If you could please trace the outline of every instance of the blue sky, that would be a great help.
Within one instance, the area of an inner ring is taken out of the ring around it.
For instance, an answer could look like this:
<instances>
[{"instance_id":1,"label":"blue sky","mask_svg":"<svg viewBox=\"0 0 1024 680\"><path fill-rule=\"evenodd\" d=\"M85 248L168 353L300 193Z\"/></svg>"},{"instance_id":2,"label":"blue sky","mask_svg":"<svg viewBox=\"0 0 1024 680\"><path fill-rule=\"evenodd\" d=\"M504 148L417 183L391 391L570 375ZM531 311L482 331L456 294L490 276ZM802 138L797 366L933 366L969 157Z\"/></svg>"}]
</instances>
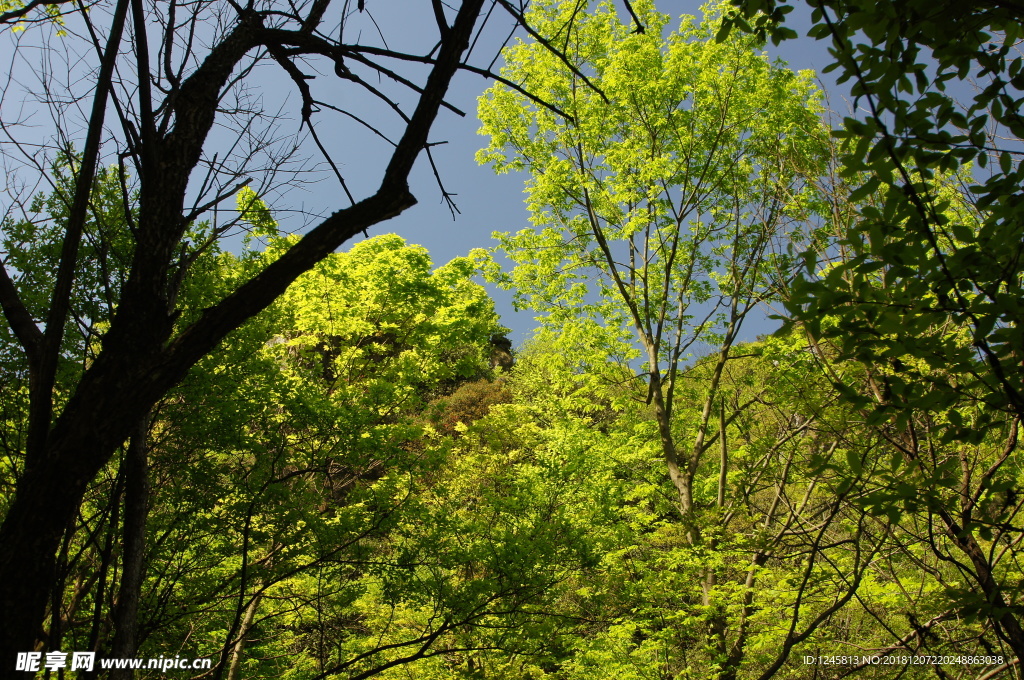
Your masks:
<instances>
[{"instance_id":1,"label":"blue sky","mask_svg":"<svg viewBox=\"0 0 1024 680\"><path fill-rule=\"evenodd\" d=\"M443 111L435 127L432 139L449 143L435 149L435 156L447 191L458 194L456 200L461 213L454 221L440 194L426 158L421 158L414 172L412 188L420 203L400 216L378 226L371 234L393 232L428 248L437 264L467 253L472 248L493 246L492 231L515 231L528 226L528 216L523 202L525 174L496 176L491 170L476 164L474 154L486 141L476 133L479 125L475 117L475 100L489 84L477 75L463 74L457 79L449 100L468 113L464 119ZM818 72L830 62L825 43L803 38L766 50L774 57L784 58L794 70L811 69ZM513 330L510 336L518 346L536 326L532 312L513 312L510 292L491 289L504 323ZM686 13L699 14L700 3L684 0L657 3L658 9L675 17ZM398 20L398 15L389 15L394 22L386 27L399 37L394 40L408 39L415 43L415 36L409 33L418 21ZM772 321L762 320L749 324L744 340L773 329ZM808 13L794 12L794 24L801 36L806 32ZM377 2L378 17L386 2ZM838 96L832 106L837 108L842 102ZM484 51L478 46L477 58ZM396 7L405 3L391 2Z\"/></svg>"},{"instance_id":2,"label":"blue sky","mask_svg":"<svg viewBox=\"0 0 1024 680\"><path fill-rule=\"evenodd\" d=\"M524 174L495 176L489 168L478 166L473 156L486 140L477 134L476 99L490 83L478 75L463 72L457 77L447 100L467 114L464 118L443 110L432 131L431 142L447 142L432 149L444 187L454 195L460 213L455 220L443 200L426 157L421 154L410 184L420 203L400 216L375 227L369 235L393 232L428 248L437 265L477 248L493 246L492 231L514 231L529 226L523 200ZM93 85L91 47L84 41L80 18L68 18L68 38L57 38L44 28L2 35L0 54L7 67L8 79L0 112L8 128L43 146L64 132L80 147L81 119ZM375 0L366 3L371 13L356 14L346 27L345 42L360 40L410 53L428 53L437 35L429 1ZM338 114L323 111L315 117L319 137L332 156L357 201L375 191L391 148L365 128ZM292 183L264 195L285 229L296 232L318 221L316 217L349 205L335 176L323 164L318 171L304 176L318 181L296 187ZM272 63L258 66L247 80L245 97L256 109L283 113L269 123L284 141L300 131L296 110L300 100L292 82ZM398 135L402 126L390 109L333 75L333 65L311 62L303 66L314 94L333 104L345 106L386 133ZM829 62L825 44L804 38L768 50L771 55L784 57L794 69L821 69ZM498 10L474 48L472 63L487 67L512 24L510 18ZM510 293L491 290L504 323L512 329L511 337L518 346L536 325L531 312L513 313ZM221 159L240 136L229 126L219 126L212 133L206 157L218 152ZM685 13L699 14L700 3L692 0L658 1L658 9L675 17ZM42 102L47 90L68 94L63 119L52 119ZM415 98L383 82L380 87L393 94L411 111ZM321 162L315 146L307 139L297 155ZM400 71L415 80L427 70L414 65ZM99 5L92 11L93 20L101 25L107 6ZM762 323L749 327L748 339L771 328ZM792 24L802 35L807 27L806 12ZM115 139L118 135L112 113L107 123ZM26 162L26 177L39 172ZM46 42L58 49L37 49ZM32 110L32 97L41 102ZM111 153L102 162L115 162Z\"/></svg>"}]
</instances>

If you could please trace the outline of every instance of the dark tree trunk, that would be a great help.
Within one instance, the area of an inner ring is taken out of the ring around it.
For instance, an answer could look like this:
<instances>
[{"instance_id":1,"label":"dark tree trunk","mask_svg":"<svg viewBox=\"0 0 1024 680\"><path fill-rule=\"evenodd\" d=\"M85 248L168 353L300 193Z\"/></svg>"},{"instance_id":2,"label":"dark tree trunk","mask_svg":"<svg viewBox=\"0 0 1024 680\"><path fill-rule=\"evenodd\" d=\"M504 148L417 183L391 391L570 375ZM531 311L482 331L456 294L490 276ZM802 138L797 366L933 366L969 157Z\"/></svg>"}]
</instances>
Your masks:
<instances>
[{"instance_id":1,"label":"dark tree trunk","mask_svg":"<svg viewBox=\"0 0 1024 680\"><path fill-rule=\"evenodd\" d=\"M55 562L64 529L77 512L86 488L156 402L229 333L268 306L297 278L353 236L406 210L417 202L408 189L408 175L428 140L428 135L478 19L484 0L465 0L452 26L445 28L416 108L407 120L376 194L328 217L279 258L203 314L196 322L172 338L177 315L169 303L181 236L187 224L182 215L186 188L216 115L222 90L241 60L253 49L270 43L295 45L312 40L309 30L289 31L264 28L256 12L241 12L236 25L178 87L172 103L174 125L166 132L147 120L137 121L142 161L140 205L131 270L100 352L51 426L47 417L45 437L32 435L40 448L31 454L0 532L0 679L22 677L15 669L16 653L30 651L43 636L42 624L55 575ZM39 346L60 349L37 338L38 332L5 271L0 278L0 298L4 313L29 356L30 364L38 361ZM144 48L137 46L139 80L149 82ZM49 403L53 396L45 389L39 398Z\"/></svg>"},{"instance_id":2,"label":"dark tree trunk","mask_svg":"<svg viewBox=\"0 0 1024 680\"><path fill-rule=\"evenodd\" d=\"M125 498L124 503L122 572L114 619L115 635L112 647L112 656L120 658L136 657L137 648L138 613L144 570L145 536L149 494L147 443L149 420L147 416L139 424L130 441L125 458ZM111 675L112 680L131 680L134 674L132 669L115 669Z\"/></svg>"}]
</instances>

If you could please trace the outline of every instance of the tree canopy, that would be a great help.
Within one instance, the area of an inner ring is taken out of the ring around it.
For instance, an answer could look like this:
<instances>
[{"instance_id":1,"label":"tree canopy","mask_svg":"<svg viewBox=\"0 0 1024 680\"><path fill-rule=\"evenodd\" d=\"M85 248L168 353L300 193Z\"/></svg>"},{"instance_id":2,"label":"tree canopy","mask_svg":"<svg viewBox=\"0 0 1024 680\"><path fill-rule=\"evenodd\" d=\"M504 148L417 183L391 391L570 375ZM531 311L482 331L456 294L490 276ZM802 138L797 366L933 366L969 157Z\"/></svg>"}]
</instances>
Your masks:
<instances>
[{"instance_id":1,"label":"tree canopy","mask_svg":"<svg viewBox=\"0 0 1024 680\"><path fill-rule=\"evenodd\" d=\"M0 225L0 514L0 677L156 677L146 659L190 659L193 680L371 678L429 680L734 680L880 678L983 680L1020 677L1022 601L1021 315L1018 18L1012 5L825 0L810 7L811 37L831 40L835 65L861 107L832 132L815 80L765 56L765 41L791 40L786 1L728 0L674 22L646 0L616 6L578 1L494 2L522 31L505 49L499 74L467 62L485 3L429 4L437 44L416 54L363 39L372 3L147 3L119 0L110 4L2 3L0 25L85 46L81 62L96 65L84 126L73 127L75 90L48 99L58 131L33 154L5 107L3 159L40 179L23 187L9 180L10 207ZM498 245L435 267L427 250L385 233L336 251L344 241L414 203L405 181L440 109L451 77L461 69L495 77L478 108L487 144L478 159L498 172L525 171L530 225L496 224ZM338 181L339 210L301 235L282 232L270 179L290 152L257 130L265 113L244 87L264 65L279 68L298 93L298 118ZM392 147L378 190L357 201L326 144L325 115L347 117ZM538 315L539 329L514 348L481 279L500 285ZM324 86L325 79L376 99L396 116L393 128ZM213 124L237 125L238 145L224 156L208 142ZM70 669L69 651L96 653L94 670ZM752 321L771 312L783 324L753 339Z\"/></svg>"}]
</instances>

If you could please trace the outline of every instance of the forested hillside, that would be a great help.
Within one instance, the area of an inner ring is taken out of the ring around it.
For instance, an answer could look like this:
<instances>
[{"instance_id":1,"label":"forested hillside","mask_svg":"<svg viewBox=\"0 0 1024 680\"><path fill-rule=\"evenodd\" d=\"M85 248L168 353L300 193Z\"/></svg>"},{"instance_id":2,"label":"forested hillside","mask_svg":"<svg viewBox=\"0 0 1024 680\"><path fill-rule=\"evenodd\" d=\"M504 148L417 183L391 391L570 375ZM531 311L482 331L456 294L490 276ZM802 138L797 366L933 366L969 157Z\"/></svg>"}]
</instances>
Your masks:
<instances>
[{"instance_id":1,"label":"forested hillside","mask_svg":"<svg viewBox=\"0 0 1024 680\"><path fill-rule=\"evenodd\" d=\"M621 5L538 0L525 7L499 2L526 31L503 50L504 66L479 101L482 163L497 172L525 171L529 221L444 265L392 233L340 244L415 201L403 183L461 59L481 6L467 2L451 22L436 2L440 48L417 60L433 69L423 88L374 63L373 68L422 96L375 195L329 217L304 237L286 233L267 194L234 176L216 189L218 212L166 203L173 151L189 107L210 104L167 65L167 124L124 125L130 150L104 167L93 128L82 152L69 143L40 170L50 182L0 222L0 515L0 615L0 677L86 678L512 680L1019 679L1024 676L1024 463L1018 439L1024 407L1024 261L1020 15L1011 3L825 1L813 5L811 36L830 40L839 80L851 82L857 108L836 129L814 76L768 58L765 41L793 40L785 1L737 0L706 5L699 16L669 17L647 0ZM331 43L317 28L329 2L280 10L232 7L240 21L196 73L242 44L261 49L299 84L309 131L313 101L301 55L329 56L340 79L370 87L342 63L400 54ZM486 286L508 290L539 324L522 346L512 347ZM32 31L63 27L62 3L1 3L0 24L35 16ZM114 16L145 35L143 3L119 2ZM141 658L138 668L102 662ZM104 65L122 57L115 40Z\"/></svg>"}]
</instances>

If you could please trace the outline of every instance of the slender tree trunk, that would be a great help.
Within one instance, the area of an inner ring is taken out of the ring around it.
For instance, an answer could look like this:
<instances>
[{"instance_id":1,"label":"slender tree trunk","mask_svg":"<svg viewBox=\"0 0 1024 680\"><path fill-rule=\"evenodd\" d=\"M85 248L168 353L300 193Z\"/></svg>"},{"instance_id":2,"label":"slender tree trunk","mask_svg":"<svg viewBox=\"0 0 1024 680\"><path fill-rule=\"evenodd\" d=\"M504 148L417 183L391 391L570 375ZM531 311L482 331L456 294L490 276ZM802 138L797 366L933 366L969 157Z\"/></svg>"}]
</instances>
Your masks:
<instances>
[{"instance_id":1,"label":"slender tree trunk","mask_svg":"<svg viewBox=\"0 0 1024 680\"><path fill-rule=\"evenodd\" d=\"M137 645L138 612L144 569L145 537L149 494L147 438L149 426L149 416L140 421L130 441L125 458L125 498L124 505L122 575L114 618L115 634L111 653L113 657L128 658L136 656ZM135 676L132 668L114 669L111 675L112 680L130 680Z\"/></svg>"},{"instance_id":2,"label":"slender tree trunk","mask_svg":"<svg viewBox=\"0 0 1024 680\"><path fill-rule=\"evenodd\" d=\"M983 550L971 533L965 531L953 518L947 510L943 508L937 513L945 525L946 532L953 542L970 560L975 570L978 584L986 598L988 604L993 610L989 617L1002 638L1006 641L1019 659L1024 659L1024 633L1019 620L1010 608L1003 595L1002 589L992 572L992 568Z\"/></svg>"},{"instance_id":3,"label":"slender tree trunk","mask_svg":"<svg viewBox=\"0 0 1024 680\"><path fill-rule=\"evenodd\" d=\"M671 429L670 415L663 396L659 376L652 374L652 404L662 450L670 478L678 493L680 512L684 519L688 518L692 511L693 501L691 480L687 474L687 466L679 461L678 452Z\"/></svg>"},{"instance_id":4,"label":"slender tree trunk","mask_svg":"<svg viewBox=\"0 0 1024 680\"><path fill-rule=\"evenodd\" d=\"M725 500L729 465L727 431L724 398L720 402L719 415L719 431L720 449L719 472L717 488L716 507L719 513L719 517L725 517ZM727 620L724 612L719 612L713 618L710 625L711 634L720 658L725 659L719 680L735 680L739 660L734 661L728 654L726 635L728 629ZM704 597L706 606L711 604L711 591L718 581L714 568L708 568ZM741 661L743 647L741 638L739 646ZM746 595L750 595L752 591L748 586ZM713 545L713 550L718 545Z\"/></svg>"},{"instance_id":5,"label":"slender tree trunk","mask_svg":"<svg viewBox=\"0 0 1024 680\"><path fill-rule=\"evenodd\" d=\"M246 610L242 621L240 627L237 640L232 649L228 675L226 680L240 680L241 665L246 639L252 627L259 604L262 597L262 593L257 593L253 598Z\"/></svg>"},{"instance_id":6,"label":"slender tree trunk","mask_svg":"<svg viewBox=\"0 0 1024 680\"><path fill-rule=\"evenodd\" d=\"M60 552L58 555L55 567L55 581L51 593L50 616L50 626L46 640L47 647L51 649L61 649L63 630L63 604L67 575L68 551L77 521L72 520L65 530Z\"/></svg>"},{"instance_id":7,"label":"slender tree trunk","mask_svg":"<svg viewBox=\"0 0 1024 680\"><path fill-rule=\"evenodd\" d=\"M110 508L105 544L101 554L101 561L94 595L93 618L86 651L95 651L99 649L102 640L106 639L110 629L110 621L107 616L108 592L108 575L114 560L114 546L117 541L118 527L120 523L121 500L124 488L124 470L119 470L111 495ZM94 665L93 670L84 674L86 678L96 678L100 670ZM52 647L50 651L58 651Z\"/></svg>"}]
</instances>

